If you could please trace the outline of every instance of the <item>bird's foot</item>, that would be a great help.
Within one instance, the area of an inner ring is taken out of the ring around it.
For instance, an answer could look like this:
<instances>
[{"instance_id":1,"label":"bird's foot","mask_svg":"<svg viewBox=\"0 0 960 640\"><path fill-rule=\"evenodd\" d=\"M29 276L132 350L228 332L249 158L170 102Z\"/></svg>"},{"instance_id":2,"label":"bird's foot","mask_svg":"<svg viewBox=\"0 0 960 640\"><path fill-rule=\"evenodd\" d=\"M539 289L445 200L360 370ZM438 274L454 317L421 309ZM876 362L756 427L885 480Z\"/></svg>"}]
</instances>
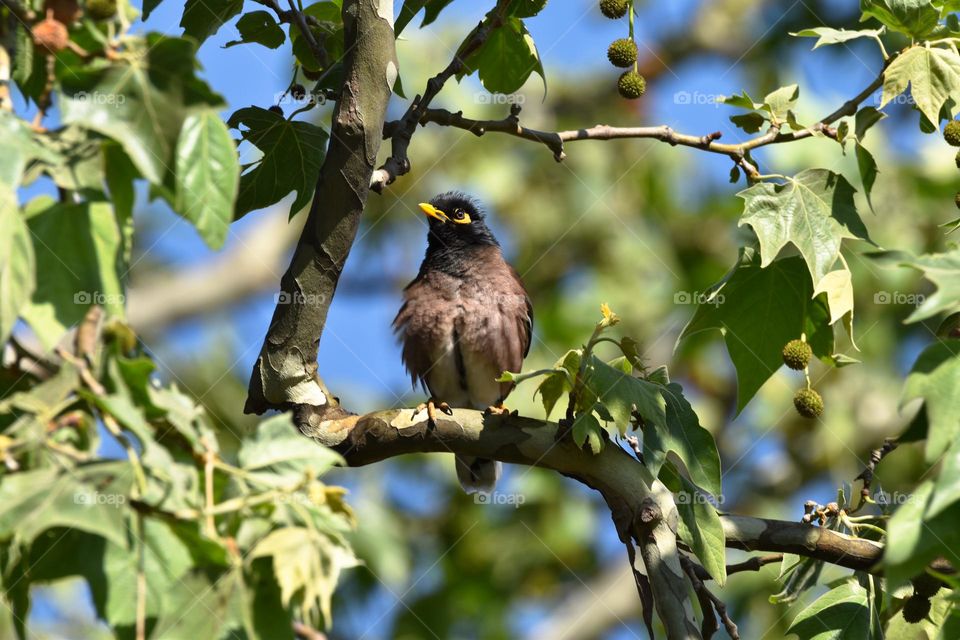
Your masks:
<instances>
[{"instance_id":1,"label":"bird's foot","mask_svg":"<svg viewBox=\"0 0 960 640\"><path fill-rule=\"evenodd\" d=\"M492 415L505 415L514 416L518 415L518 411L516 410L511 411L504 403L501 402L490 406L486 409L485 413Z\"/></svg>"},{"instance_id":2,"label":"bird's foot","mask_svg":"<svg viewBox=\"0 0 960 640\"><path fill-rule=\"evenodd\" d=\"M436 411L439 410L447 415L452 415L453 412L448 403L434 399L436 398L431 398L425 403L420 403L414 410L414 417L426 408L428 416L428 424L432 427L436 427Z\"/></svg>"}]
</instances>

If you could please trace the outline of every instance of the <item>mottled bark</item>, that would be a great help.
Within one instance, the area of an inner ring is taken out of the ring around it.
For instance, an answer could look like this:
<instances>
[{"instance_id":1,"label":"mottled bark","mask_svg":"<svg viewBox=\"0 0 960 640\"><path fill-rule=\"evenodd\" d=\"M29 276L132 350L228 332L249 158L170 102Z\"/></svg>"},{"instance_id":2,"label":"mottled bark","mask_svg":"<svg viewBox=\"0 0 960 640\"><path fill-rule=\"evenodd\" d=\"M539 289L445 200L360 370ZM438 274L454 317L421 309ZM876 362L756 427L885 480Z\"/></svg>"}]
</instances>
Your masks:
<instances>
[{"instance_id":1,"label":"mottled bark","mask_svg":"<svg viewBox=\"0 0 960 640\"><path fill-rule=\"evenodd\" d=\"M381 141L385 114L397 72L392 0L348 0L342 5L347 53L344 63L344 84L332 118L330 145L318 181L308 218L289 267L281 280L281 291L273 317L250 380L245 412L260 414L269 409L282 409L297 405L322 406L332 401L316 374L318 347L328 310L359 225Z\"/></svg>"}]
</instances>

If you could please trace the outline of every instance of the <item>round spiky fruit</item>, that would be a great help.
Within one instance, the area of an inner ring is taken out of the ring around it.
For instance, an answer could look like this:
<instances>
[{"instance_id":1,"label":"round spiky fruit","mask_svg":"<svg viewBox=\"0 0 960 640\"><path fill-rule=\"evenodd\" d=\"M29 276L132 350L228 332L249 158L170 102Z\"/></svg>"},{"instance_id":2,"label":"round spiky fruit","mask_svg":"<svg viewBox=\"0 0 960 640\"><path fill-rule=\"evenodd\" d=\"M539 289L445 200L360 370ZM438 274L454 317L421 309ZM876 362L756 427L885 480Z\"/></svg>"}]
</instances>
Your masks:
<instances>
[{"instance_id":1,"label":"round spiky fruit","mask_svg":"<svg viewBox=\"0 0 960 640\"><path fill-rule=\"evenodd\" d=\"M646 81L644 77L635 71L631 70L622 74L618 81L618 91L621 96L628 99L636 99L642 96L646 89Z\"/></svg>"},{"instance_id":2,"label":"round spiky fruit","mask_svg":"<svg viewBox=\"0 0 960 640\"><path fill-rule=\"evenodd\" d=\"M628 0L600 0L599 5L600 9L604 16L611 19L618 19L623 17L626 13L628 9Z\"/></svg>"},{"instance_id":3,"label":"round spiky fruit","mask_svg":"<svg viewBox=\"0 0 960 640\"><path fill-rule=\"evenodd\" d=\"M33 38L36 45L52 53L56 53L66 48L69 40L69 36L66 26L62 23L52 18L47 18L38 23L33 27L32 32Z\"/></svg>"},{"instance_id":4,"label":"round spiky fruit","mask_svg":"<svg viewBox=\"0 0 960 640\"><path fill-rule=\"evenodd\" d=\"M943 132L943 137L946 142L952 146L960 147L960 121L952 120L945 125Z\"/></svg>"},{"instance_id":5,"label":"round spiky fruit","mask_svg":"<svg viewBox=\"0 0 960 640\"><path fill-rule=\"evenodd\" d=\"M820 416L823 412L824 406L823 399L817 391L805 388L799 390L795 395L793 401L795 408L800 415L807 418L815 418Z\"/></svg>"},{"instance_id":6,"label":"round spiky fruit","mask_svg":"<svg viewBox=\"0 0 960 640\"><path fill-rule=\"evenodd\" d=\"M914 589L914 596L929 598L935 596L940 590L943 585L941 581L934 577L925 573L915 578L911 581Z\"/></svg>"},{"instance_id":7,"label":"round spiky fruit","mask_svg":"<svg viewBox=\"0 0 960 640\"><path fill-rule=\"evenodd\" d=\"M85 7L86 13L91 19L99 21L107 20L112 18L116 15L117 9L117 4L116 0L87 0Z\"/></svg>"},{"instance_id":8,"label":"round spiky fruit","mask_svg":"<svg viewBox=\"0 0 960 640\"><path fill-rule=\"evenodd\" d=\"M905 622L916 624L920 622L927 617L931 608L930 598L914 595L907 599L902 611Z\"/></svg>"},{"instance_id":9,"label":"round spiky fruit","mask_svg":"<svg viewBox=\"0 0 960 640\"><path fill-rule=\"evenodd\" d=\"M620 38L611 43L608 48L607 55L608 59L614 66L624 68L632 66L636 62L638 55L638 49L636 44L632 38Z\"/></svg>"},{"instance_id":10,"label":"round spiky fruit","mask_svg":"<svg viewBox=\"0 0 960 640\"><path fill-rule=\"evenodd\" d=\"M295 84L291 86L290 92L291 96L296 100L303 100L306 96L306 91L303 85L299 84Z\"/></svg>"},{"instance_id":11,"label":"round spiky fruit","mask_svg":"<svg viewBox=\"0 0 960 640\"><path fill-rule=\"evenodd\" d=\"M44 5L44 11L52 11L52 17L67 26L72 25L81 15L81 10L77 0L45 0Z\"/></svg>"},{"instance_id":12,"label":"round spiky fruit","mask_svg":"<svg viewBox=\"0 0 960 640\"><path fill-rule=\"evenodd\" d=\"M790 368L796 370L802 370L806 368L812 356L812 350L808 343L802 340L795 339L788 342L782 350L782 354L783 362Z\"/></svg>"},{"instance_id":13,"label":"round spiky fruit","mask_svg":"<svg viewBox=\"0 0 960 640\"><path fill-rule=\"evenodd\" d=\"M282 107L278 105L273 105L268 108L268 110L281 116L283 116L284 115Z\"/></svg>"}]
</instances>

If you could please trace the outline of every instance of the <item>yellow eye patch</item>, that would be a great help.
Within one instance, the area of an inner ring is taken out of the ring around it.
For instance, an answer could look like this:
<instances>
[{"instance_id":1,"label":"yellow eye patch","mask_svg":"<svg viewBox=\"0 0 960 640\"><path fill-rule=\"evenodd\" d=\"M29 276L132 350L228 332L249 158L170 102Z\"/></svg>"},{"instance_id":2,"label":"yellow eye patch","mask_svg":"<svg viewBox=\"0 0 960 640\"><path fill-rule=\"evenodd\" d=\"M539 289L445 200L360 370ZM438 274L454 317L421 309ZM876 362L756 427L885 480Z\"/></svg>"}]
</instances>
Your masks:
<instances>
[{"instance_id":1,"label":"yellow eye patch","mask_svg":"<svg viewBox=\"0 0 960 640\"><path fill-rule=\"evenodd\" d=\"M459 224L469 224L472 220L467 212L460 210L455 211L453 216L449 218L453 222Z\"/></svg>"}]
</instances>

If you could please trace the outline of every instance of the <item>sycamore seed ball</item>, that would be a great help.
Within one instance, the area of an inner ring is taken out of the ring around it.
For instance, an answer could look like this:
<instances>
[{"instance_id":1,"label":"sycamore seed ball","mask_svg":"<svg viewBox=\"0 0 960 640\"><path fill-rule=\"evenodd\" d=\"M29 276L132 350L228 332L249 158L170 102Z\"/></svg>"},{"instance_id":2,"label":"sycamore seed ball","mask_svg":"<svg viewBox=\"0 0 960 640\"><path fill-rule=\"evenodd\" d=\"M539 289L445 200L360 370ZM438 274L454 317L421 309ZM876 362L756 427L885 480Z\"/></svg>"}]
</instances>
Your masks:
<instances>
[{"instance_id":1,"label":"sycamore seed ball","mask_svg":"<svg viewBox=\"0 0 960 640\"><path fill-rule=\"evenodd\" d=\"M644 77L635 71L631 70L622 74L618 81L618 90L621 96L628 99L636 99L642 96L646 89L646 82Z\"/></svg>"},{"instance_id":2,"label":"sycamore seed ball","mask_svg":"<svg viewBox=\"0 0 960 640\"><path fill-rule=\"evenodd\" d=\"M960 147L960 121L952 120L944 126L943 137L946 142L952 146Z\"/></svg>"},{"instance_id":3,"label":"sycamore seed ball","mask_svg":"<svg viewBox=\"0 0 960 640\"><path fill-rule=\"evenodd\" d=\"M87 0L85 7L86 14L92 19L98 21L107 20L111 18L116 14L117 8L116 0Z\"/></svg>"},{"instance_id":4,"label":"sycamore seed ball","mask_svg":"<svg viewBox=\"0 0 960 640\"><path fill-rule=\"evenodd\" d=\"M632 66L636 62L638 55L638 49L636 43L630 38L622 38L614 41L609 47L607 53L608 59L614 66L624 68Z\"/></svg>"},{"instance_id":5,"label":"sycamore seed ball","mask_svg":"<svg viewBox=\"0 0 960 640\"><path fill-rule=\"evenodd\" d=\"M914 595L907 599L902 611L904 620L913 624L918 623L928 616L931 606L930 599L922 596Z\"/></svg>"},{"instance_id":6,"label":"sycamore seed ball","mask_svg":"<svg viewBox=\"0 0 960 640\"><path fill-rule=\"evenodd\" d=\"M822 398L819 393L814 390L805 388L799 390L795 395L793 400L795 408L800 415L807 418L814 418L818 417L823 413L824 405Z\"/></svg>"},{"instance_id":7,"label":"sycamore seed ball","mask_svg":"<svg viewBox=\"0 0 960 640\"><path fill-rule=\"evenodd\" d=\"M621 18L626 14L628 7L628 0L600 0L599 4L601 12L608 18L613 19L617 19Z\"/></svg>"},{"instance_id":8,"label":"sycamore seed ball","mask_svg":"<svg viewBox=\"0 0 960 640\"><path fill-rule=\"evenodd\" d=\"M911 581L913 586L915 596L929 598L934 596L939 592L943 585L940 580L926 573L915 578Z\"/></svg>"},{"instance_id":9,"label":"sycamore seed ball","mask_svg":"<svg viewBox=\"0 0 960 640\"><path fill-rule=\"evenodd\" d=\"M66 26L62 23L52 18L47 18L35 25L32 30L33 38L36 45L52 53L60 52L67 47L69 36Z\"/></svg>"},{"instance_id":10,"label":"sycamore seed ball","mask_svg":"<svg viewBox=\"0 0 960 640\"><path fill-rule=\"evenodd\" d=\"M782 354L783 362L790 368L796 370L802 370L806 368L813 354L810 345L800 339L794 339L787 343L783 349Z\"/></svg>"}]
</instances>

